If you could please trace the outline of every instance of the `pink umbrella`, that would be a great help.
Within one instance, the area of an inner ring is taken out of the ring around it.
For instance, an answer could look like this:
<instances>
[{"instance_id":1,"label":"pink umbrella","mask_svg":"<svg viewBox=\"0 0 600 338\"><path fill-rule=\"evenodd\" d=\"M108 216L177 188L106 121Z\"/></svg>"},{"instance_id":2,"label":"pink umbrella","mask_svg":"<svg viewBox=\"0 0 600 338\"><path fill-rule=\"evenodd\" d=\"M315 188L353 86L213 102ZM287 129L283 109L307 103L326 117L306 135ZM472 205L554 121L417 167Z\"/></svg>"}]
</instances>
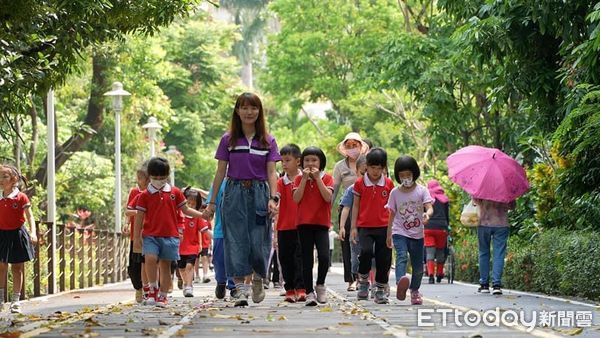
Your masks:
<instances>
[{"instance_id":1,"label":"pink umbrella","mask_svg":"<svg viewBox=\"0 0 600 338\"><path fill-rule=\"evenodd\" d=\"M450 179L475 198L483 199L507 203L513 201L525 193L529 188L529 183L524 169L518 162L498 149L472 145L465 147L450 155L446 160Z\"/></svg>"}]
</instances>

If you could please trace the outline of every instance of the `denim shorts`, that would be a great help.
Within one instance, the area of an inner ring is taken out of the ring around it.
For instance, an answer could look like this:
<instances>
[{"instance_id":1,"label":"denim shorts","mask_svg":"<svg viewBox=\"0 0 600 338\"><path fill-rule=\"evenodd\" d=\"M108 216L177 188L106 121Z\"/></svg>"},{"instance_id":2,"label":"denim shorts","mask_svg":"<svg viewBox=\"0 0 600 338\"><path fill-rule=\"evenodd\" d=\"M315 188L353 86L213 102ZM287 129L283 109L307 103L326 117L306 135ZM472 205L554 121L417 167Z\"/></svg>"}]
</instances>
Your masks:
<instances>
[{"instance_id":1,"label":"denim shorts","mask_svg":"<svg viewBox=\"0 0 600 338\"><path fill-rule=\"evenodd\" d=\"M159 237L147 236L143 238L143 249L142 251L145 256L150 255L157 256L159 260L177 261L180 259L179 252L179 244L180 242L178 237Z\"/></svg>"},{"instance_id":2,"label":"denim shorts","mask_svg":"<svg viewBox=\"0 0 600 338\"><path fill-rule=\"evenodd\" d=\"M221 203L221 212L224 240L225 267L228 277L241 277L249 275L254 272L262 277L266 277L267 265L271 249L271 221L268 211L269 188L266 182L254 180L250 182L228 179Z\"/></svg>"}]
</instances>

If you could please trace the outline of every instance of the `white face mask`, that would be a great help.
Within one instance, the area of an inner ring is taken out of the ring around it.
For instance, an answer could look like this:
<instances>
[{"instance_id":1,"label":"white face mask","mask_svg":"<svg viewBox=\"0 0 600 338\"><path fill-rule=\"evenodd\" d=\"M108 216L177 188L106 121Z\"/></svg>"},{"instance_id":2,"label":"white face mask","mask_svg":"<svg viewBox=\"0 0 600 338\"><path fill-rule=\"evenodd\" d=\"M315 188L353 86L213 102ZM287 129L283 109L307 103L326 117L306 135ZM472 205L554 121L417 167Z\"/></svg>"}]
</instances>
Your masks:
<instances>
[{"instance_id":1,"label":"white face mask","mask_svg":"<svg viewBox=\"0 0 600 338\"><path fill-rule=\"evenodd\" d=\"M402 180L402 185L407 188L410 188L413 184L414 183L412 177L410 178L402 179L401 182Z\"/></svg>"},{"instance_id":2,"label":"white face mask","mask_svg":"<svg viewBox=\"0 0 600 338\"><path fill-rule=\"evenodd\" d=\"M360 149L358 148L354 148L346 150L346 153L350 158L355 159L360 155Z\"/></svg>"},{"instance_id":3,"label":"white face mask","mask_svg":"<svg viewBox=\"0 0 600 338\"><path fill-rule=\"evenodd\" d=\"M156 180L158 179L151 179L150 181L152 185L153 186L158 189L161 189L167 184L168 180L169 179Z\"/></svg>"}]
</instances>

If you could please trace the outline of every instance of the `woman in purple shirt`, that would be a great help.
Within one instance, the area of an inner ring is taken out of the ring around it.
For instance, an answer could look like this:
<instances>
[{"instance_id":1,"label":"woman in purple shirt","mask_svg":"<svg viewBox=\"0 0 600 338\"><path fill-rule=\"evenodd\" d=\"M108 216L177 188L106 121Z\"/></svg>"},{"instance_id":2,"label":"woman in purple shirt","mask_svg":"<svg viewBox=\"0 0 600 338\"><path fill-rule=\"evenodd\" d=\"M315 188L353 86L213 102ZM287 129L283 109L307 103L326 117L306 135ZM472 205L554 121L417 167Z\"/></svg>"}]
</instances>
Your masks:
<instances>
[{"instance_id":1,"label":"woman in purple shirt","mask_svg":"<svg viewBox=\"0 0 600 338\"><path fill-rule=\"evenodd\" d=\"M251 93L244 93L238 97L232 116L230 128L222 137L215 156L218 161L218 166L212 187L220 186L226 174L228 178L221 203L221 216L224 239L225 263L228 276L234 279L236 286L236 294L235 306L247 306L250 289L243 283L246 277L252 276L252 300L257 304L265 298L262 279L266 277L268 259L271 248L271 216L277 212L278 205L276 163L281 159L275 138L267 133L263 108L259 97ZM206 212L211 216L214 214L216 197L213 193Z\"/></svg>"}]
</instances>

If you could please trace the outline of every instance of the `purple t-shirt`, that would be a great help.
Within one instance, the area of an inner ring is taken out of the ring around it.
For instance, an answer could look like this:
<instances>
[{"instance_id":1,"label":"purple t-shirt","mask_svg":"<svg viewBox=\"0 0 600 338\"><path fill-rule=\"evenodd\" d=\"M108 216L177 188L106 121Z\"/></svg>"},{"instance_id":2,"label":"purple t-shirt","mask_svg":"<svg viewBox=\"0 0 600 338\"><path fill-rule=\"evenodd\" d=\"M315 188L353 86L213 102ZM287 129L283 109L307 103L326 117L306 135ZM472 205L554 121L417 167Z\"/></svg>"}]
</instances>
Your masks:
<instances>
[{"instance_id":1,"label":"purple t-shirt","mask_svg":"<svg viewBox=\"0 0 600 338\"><path fill-rule=\"evenodd\" d=\"M275 138L269 135L267 137L268 147L263 146L257 137L253 138L250 146L247 139L243 137L238 139L235 147L229 147L230 133L226 132L222 137L215 155L215 159L229 162L227 176L233 179L244 180L267 180L267 162L276 162L281 160L281 158Z\"/></svg>"},{"instance_id":2,"label":"purple t-shirt","mask_svg":"<svg viewBox=\"0 0 600 338\"><path fill-rule=\"evenodd\" d=\"M392 234L396 234L416 239L424 238L424 227L423 222L424 204L434 202L427 188L421 185L417 185L411 192L407 192L401 191L399 187L395 187L391 192L389 197L387 206L395 215L392 227Z\"/></svg>"}]
</instances>

